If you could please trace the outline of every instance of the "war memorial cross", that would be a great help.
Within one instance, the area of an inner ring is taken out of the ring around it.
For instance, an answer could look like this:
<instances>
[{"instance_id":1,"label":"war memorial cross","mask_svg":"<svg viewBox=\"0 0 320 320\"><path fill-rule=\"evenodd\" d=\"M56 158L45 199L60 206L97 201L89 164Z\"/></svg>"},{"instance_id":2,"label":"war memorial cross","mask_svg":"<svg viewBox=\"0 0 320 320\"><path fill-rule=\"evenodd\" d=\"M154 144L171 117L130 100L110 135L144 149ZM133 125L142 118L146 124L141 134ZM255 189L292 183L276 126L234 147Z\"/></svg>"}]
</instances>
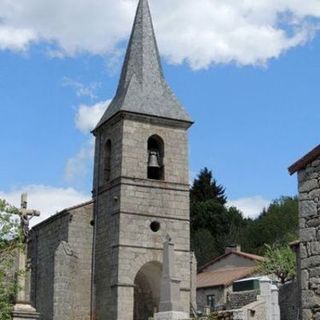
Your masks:
<instances>
[{"instance_id":1,"label":"war memorial cross","mask_svg":"<svg viewBox=\"0 0 320 320\"><path fill-rule=\"evenodd\" d=\"M36 311L32 306L30 300L30 268L27 263L27 250L28 242L30 239L29 229L30 221L33 217L37 217L40 216L40 212L36 210L30 209L27 208L27 193L23 193L21 196L21 206L19 210L20 221L24 236L24 243L23 248L19 250L18 257L18 270L23 271L22 274L18 274L18 288L16 296L16 302L12 314L14 320L26 319L27 320L34 320L39 319L39 315Z\"/></svg>"}]
</instances>

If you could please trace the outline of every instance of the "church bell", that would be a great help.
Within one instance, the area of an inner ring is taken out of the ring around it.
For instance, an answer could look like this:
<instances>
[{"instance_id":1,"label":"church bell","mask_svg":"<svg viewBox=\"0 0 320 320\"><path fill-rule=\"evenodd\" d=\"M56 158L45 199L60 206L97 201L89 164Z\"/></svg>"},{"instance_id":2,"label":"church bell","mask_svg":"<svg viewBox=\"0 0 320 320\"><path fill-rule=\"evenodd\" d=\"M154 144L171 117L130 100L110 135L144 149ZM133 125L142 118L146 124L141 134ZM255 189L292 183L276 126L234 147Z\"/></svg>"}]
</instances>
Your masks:
<instances>
[{"instance_id":1,"label":"church bell","mask_svg":"<svg viewBox=\"0 0 320 320\"><path fill-rule=\"evenodd\" d=\"M159 153L155 151L150 151L149 154L148 167L151 168L159 168L161 167L159 161Z\"/></svg>"}]
</instances>

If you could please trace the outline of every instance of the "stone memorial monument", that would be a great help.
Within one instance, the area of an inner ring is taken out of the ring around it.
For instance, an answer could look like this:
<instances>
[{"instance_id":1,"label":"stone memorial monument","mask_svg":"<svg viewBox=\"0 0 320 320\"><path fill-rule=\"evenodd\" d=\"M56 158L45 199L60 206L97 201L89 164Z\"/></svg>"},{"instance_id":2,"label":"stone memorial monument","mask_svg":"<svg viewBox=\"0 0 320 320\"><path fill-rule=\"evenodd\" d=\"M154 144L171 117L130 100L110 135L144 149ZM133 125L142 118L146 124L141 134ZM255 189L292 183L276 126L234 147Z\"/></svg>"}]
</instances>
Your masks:
<instances>
[{"instance_id":1,"label":"stone memorial monument","mask_svg":"<svg viewBox=\"0 0 320 320\"><path fill-rule=\"evenodd\" d=\"M168 234L166 240L164 244L163 254L163 258L162 275L161 282L160 301L159 312L155 314L155 320L182 320L189 319L189 315L185 312L182 311L180 297L180 280L176 277L175 268L175 259L174 244L171 238Z\"/></svg>"},{"instance_id":2,"label":"stone memorial monument","mask_svg":"<svg viewBox=\"0 0 320 320\"><path fill-rule=\"evenodd\" d=\"M19 211L20 215L21 226L24 234L24 242L23 247L19 249L18 256L18 262L17 269L19 270L19 274L17 279L18 285L18 290L15 303L12 314L14 320L23 320L21 319L35 320L39 318L39 314L31 304L30 299L30 268L27 262L27 246L29 238L29 224L31 219L36 216L40 215L39 211L27 209L27 195L25 192L21 197L21 207Z\"/></svg>"}]
</instances>

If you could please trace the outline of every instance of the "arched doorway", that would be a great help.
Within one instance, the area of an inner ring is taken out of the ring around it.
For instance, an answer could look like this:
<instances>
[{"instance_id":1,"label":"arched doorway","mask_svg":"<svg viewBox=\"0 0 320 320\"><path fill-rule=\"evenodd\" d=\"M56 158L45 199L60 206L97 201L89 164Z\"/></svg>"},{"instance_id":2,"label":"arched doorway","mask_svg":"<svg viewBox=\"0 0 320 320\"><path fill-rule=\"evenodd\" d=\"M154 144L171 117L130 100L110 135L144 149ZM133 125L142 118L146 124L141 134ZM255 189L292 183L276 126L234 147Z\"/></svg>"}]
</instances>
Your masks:
<instances>
[{"instance_id":1,"label":"arched doorway","mask_svg":"<svg viewBox=\"0 0 320 320\"><path fill-rule=\"evenodd\" d=\"M134 320L147 320L151 317L153 317L154 313L158 311L159 306L160 294L160 288L162 267L160 262L149 262L144 265L137 274L135 278L134 301Z\"/></svg>"}]
</instances>

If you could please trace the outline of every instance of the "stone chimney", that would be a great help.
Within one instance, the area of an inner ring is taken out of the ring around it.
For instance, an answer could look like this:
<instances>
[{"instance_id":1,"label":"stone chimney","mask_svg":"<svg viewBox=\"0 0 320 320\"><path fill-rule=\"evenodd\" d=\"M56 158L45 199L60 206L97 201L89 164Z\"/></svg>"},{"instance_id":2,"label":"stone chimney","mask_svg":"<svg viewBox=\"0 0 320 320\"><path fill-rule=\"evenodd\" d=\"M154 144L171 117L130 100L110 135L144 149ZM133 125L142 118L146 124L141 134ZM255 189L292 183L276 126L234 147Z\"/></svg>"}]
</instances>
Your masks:
<instances>
[{"instance_id":1,"label":"stone chimney","mask_svg":"<svg viewBox=\"0 0 320 320\"><path fill-rule=\"evenodd\" d=\"M241 252L241 247L238 243L237 245L230 245L225 248L225 254L227 254L231 252Z\"/></svg>"}]
</instances>

